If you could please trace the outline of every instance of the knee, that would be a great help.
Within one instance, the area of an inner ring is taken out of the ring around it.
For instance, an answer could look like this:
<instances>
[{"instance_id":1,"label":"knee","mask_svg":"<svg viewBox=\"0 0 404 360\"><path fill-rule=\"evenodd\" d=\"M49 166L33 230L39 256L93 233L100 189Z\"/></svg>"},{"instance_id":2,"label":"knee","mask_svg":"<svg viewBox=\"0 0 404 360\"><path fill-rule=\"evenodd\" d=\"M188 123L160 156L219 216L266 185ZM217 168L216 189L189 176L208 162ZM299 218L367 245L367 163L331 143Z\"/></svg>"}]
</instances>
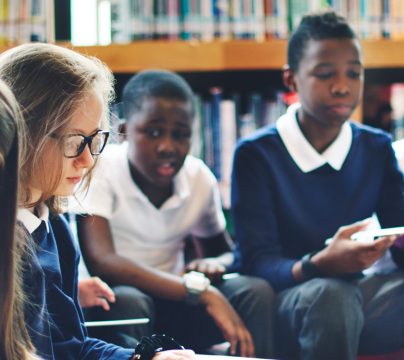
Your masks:
<instances>
[{"instance_id":1,"label":"knee","mask_svg":"<svg viewBox=\"0 0 404 360\"><path fill-rule=\"evenodd\" d=\"M268 282L262 279L248 276L241 276L234 281L231 285L233 292L229 298L237 298L244 303L254 304L255 308L259 307L264 308L273 308L275 305L275 293L274 291Z\"/></svg>"},{"instance_id":2,"label":"knee","mask_svg":"<svg viewBox=\"0 0 404 360\"><path fill-rule=\"evenodd\" d=\"M151 297L147 295L139 290L133 287L129 286L118 286L113 288L116 298L115 307L125 309L134 313L148 314L148 316L152 316L155 312L154 307L154 303Z\"/></svg>"},{"instance_id":3,"label":"knee","mask_svg":"<svg viewBox=\"0 0 404 360\"><path fill-rule=\"evenodd\" d=\"M248 279L249 287L248 291L249 291L251 295L258 298L259 299L264 299L269 302L273 303L275 299L275 293L274 291L268 282L264 280L259 278L249 277Z\"/></svg>"},{"instance_id":4,"label":"knee","mask_svg":"<svg viewBox=\"0 0 404 360\"><path fill-rule=\"evenodd\" d=\"M362 305L362 296L359 287L349 282L338 279L329 278L325 279L314 279L306 283L306 285L301 287L300 295L298 299L300 308L302 308L313 316L321 317L330 321L339 321L345 319L355 320L360 322L363 318Z\"/></svg>"}]
</instances>

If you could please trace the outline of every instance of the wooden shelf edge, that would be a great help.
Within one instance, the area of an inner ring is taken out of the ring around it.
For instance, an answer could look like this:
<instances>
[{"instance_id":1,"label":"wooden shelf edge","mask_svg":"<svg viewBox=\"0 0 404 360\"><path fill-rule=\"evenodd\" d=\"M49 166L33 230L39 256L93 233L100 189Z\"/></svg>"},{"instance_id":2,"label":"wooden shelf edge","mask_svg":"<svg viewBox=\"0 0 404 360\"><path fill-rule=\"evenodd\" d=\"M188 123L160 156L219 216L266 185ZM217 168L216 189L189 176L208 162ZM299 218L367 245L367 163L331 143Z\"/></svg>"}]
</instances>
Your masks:
<instances>
[{"instance_id":1,"label":"wooden shelf edge","mask_svg":"<svg viewBox=\"0 0 404 360\"><path fill-rule=\"evenodd\" d=\"M215 41L211 42L159 41L138 42L127 44L113 44L108 46L72 47L80 52L96 56L110 66L113 71L122 73L139 71L148 68L163 68L175 71L215 71L261 69L280 69L285 60L286 42L282 40L271 41L267 42L241 41Z\"/></svg>"},{"instance_id":2,"label":"wooden shelf edge","mask_svg":"<svg viewBox=\"0 0 404 360\"><path fill-rule=\"evenodd\" d=\"M113 44L106 46L74 46L64 43L60 45L70 47L82 53L98 57L102 61L106 63L115 73L133 73L148 68L163 68L174 71L187 71L191 72L206 71L249 70L280 70L286 61L286 40L275 39L261 42L250 40L240 40L204 42L194 41L141 41L128 44ZM362 41L365 68L404 68L404 39L393 40L385 39L368 39ZM0 46L0 53L11 46Z\"/></svg>"}]
</instances>

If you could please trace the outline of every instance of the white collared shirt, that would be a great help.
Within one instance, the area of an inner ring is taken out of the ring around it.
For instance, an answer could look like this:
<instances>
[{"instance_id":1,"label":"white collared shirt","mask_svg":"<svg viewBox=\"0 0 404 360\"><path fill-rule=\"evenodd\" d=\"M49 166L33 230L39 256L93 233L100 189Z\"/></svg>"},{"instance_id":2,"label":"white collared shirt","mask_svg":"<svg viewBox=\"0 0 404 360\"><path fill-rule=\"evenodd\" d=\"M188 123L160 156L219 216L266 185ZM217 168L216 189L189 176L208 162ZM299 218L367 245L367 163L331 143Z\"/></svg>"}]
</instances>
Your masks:
<instances>
[{"instance_id":1,"label":"white collared shirt","mask_svg":"<svg viewBox=\"0 0 404 360\"><path fill-rule=\"evenodd\" d=\"M225 228L225 219L222 211L217 181L206 165L202 161L191 156L187 156L183 166L174 179L174 193L160 208L156 208L134 182L131 177L127 155L127 142L119 145L109 145L99 159L87 196L81 202L81 209L75 212L82 212L103 217L109 221L115 249L118 254L124 257L132 259L140 263L160 270L178 274L184 270L183 254L184 238L190 234L200 237L208 237L221 233Z\"/></svg>"},{"instance_id":2,"label":"white collared shirt","mask_svg":"<svg viewBox=\"0 0 404 360\"><path fill-rule=\"evenodd\" d=\"M341 130L337 137L322 154L320 153L311 145L302 132L298 124L296 113L301 106L298 102L290 106L285 114L277 120L276 127L281 138L287 150L294 161L301 170L305 173L312 171L326 164L328 164L337 171L341 169L351 147L352 141L352 129L347 121L342 125Z\"/></svg>"},{"instance_id":3,"label":"white collared shirt","mask_svg":"<svg viewBox=\"0 0 404 360\"><path fill-rule=\"evenodd\" d=\"M46 225L48 233L49 231L49 226L48 222L49 218L49 209L43 202L36 208L40 216L37 216L29 210L25 208L19 208L17 212L17 219L22 222L31 235L40 225L43 220Z\"/></svg>"}]
</instances>

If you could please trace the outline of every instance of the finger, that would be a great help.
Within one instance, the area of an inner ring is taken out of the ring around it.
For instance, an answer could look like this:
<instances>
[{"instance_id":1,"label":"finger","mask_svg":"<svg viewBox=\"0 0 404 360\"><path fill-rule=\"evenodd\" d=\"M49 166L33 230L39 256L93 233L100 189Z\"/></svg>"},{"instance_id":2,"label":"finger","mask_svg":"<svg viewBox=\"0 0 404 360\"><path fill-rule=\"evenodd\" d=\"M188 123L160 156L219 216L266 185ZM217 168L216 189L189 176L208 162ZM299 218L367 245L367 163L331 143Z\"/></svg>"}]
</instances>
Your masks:
<instances>
[{"instance_id":1,"label":"finger","mask_svg":"<svg viewBox=\"0 0 404 360\"><path fill-rule=\"evenodd\" d=\"M225 271L225 267L223 265L219 264L215 263L217 264L210 264L208 268L208 272L214 275L215 276L223 274Z\"/></svg>"},{"instance_id":2,"label":"finger","mask_svg":"<svg viewBox=\"0 0 404 360\"><path fill-rule=\"evenodd\" d=\"M232 323L230 323L227 325L218 323L217 325L218 325L222 332L224 338L228 341L230 345L230 350L229 348L230 355L236 355L237 351L238 338Z\"/></svg>"},{"instance_id":3,"label":"finger","mask_svg":"<svg viewBox=\"0 0 404 360\"><path fill-rule=\"evenodd\" d=\"M237 346L238 342L236 338L232 338L234 339L228 339L228 340L230 344L230 355L235 356L237 353Z\"/></svg>"},{"instance_id":4,"label":"finger","mask_svg":"<svg viewBox=\"0 0 404 360\"><path fill-rule=\"evenodd\" d=\"M186 265L186 270L189 271L195 270L197 268L199 260L194 260L192 261Z\"/></svg>"},{"instance_id":5,"label":"finger","mask_svg":"<svg viewBox=\"0 0 404 360\"><path fill-rule=\"evenodd\" d=\"M109 311L110 310L110 306L107 300L103 298L97 298L95 302L95 305L93 306L98 306L102 307L105 311Z\"/></svg>"},{"instance_id":6,"label":"finger","mask_svg":"<svg viewBox=\"0 0 404 360\"><path fill-rule=\"evenodd\" d=\"M184 356L188 356L187 357L191 355L192 356L196 353L193 350L189 349L184 349L182 350L178 349L170 350L174 355Z\"/></svg>"},{"instance_id":7,"label":"finger","mask_svg":"<svg viewBox=\"0 0 404 360\"><path fill-rule=\"evenodd\" d=\"M170 360L194 359L195 357L195 353L191 350L166 350L168 351L163 351L159 352L154 355L153 359Z\"/></svg>"},{"instance_id":8,"label":"finger","mask_svg":"<svg viewBox=\"0 0 404 360\"><path fill-rule=\"evenodd\" d=\"M188 264L185 268L186 273L187 272L191 271L195 271L196 266L195 265L193 262L192 264Z\"/></svg>"},{"instance_id":9,"label":"finger","mask_svg":"<svg viewBox=\"0 0 404 360\"><path fill-rule=\"evenodd\" d=\"M256 356L255 352L255 348L254 344L253 339L250 333L248 331L248 356L250 357L254 357Z\"/></svg>"},{"instance_id":10,"label":"finger","mask_svg":"<svg viewBox=\"0 0 404 360\"><path fill-rule=\"evenodd\" d=\"M97 287L96 292L99 297L103 297L107 299L110 302L115 302L115 295L112 289L103 281L98 278L97 278L96 282L93 284Z\"/></svg>"},{"instance_id":11,"label":"finger","mask_svg":"<svg viewBox=\"0 0 404 360\"><path fill-rule=\"evenodd\" d=\"M356 232L363 230L370 224L372 220L370 219L366 219L354 223L349 225L343 226L336 232L341 236L349 238L350 236Z\"/></svg>"},{"instance_id":12,"label":"finger","mask_svg":"<svg viewBox=\"0 0 404 360\"><path fill-rule=\"evenodd\" d=\"M373 249L376 251L384 251L388 249L388 248L392 246L396 239L396 236L385 236L387 237L382 237L375 240L372 245L373 245Z\"/></svg>"},{"instance_id":13,"label":"finger","mask_svg":"<svg viewBox=\"0 0 404 360\"><path fill-rule=\"evenodd\" d=\"M197 271L204 273L204 274L209 273L208 270L209 270L208 265L206 262L201 262L198 264Z\"/></svg>"},{"instance_id":14,"label":"finger","mask_svg":"<svg viewBox=\"0 0 404 360\"><path fill-rule=\"evenodd\" d=\"M255 355L255 351L253 341L251 336L247 329L243 330L242 329L242 334L240 336L240 356L245 357L254 357Z\"/></svg>"}]
</instances>

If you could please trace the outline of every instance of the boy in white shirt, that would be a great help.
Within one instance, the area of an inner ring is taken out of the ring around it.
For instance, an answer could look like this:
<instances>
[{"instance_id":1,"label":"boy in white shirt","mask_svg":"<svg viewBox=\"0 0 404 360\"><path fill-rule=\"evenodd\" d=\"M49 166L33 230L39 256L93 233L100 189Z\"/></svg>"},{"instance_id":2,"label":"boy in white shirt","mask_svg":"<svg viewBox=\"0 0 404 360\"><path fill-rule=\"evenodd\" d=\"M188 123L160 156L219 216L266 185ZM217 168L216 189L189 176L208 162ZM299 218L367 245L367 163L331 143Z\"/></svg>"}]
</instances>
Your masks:
<instances>
[{"instance_id":1,"label":"boy in white shirt","mask_svg":"<svg viewBox=\"0 0 404 360\"><path fill-rule=\"evenodd\" d=\"M211 285L209 280L218 281L232 260L216 179L202 161L189 155L193 110L192 91L183 79L175 74L163 71L145 71L132 78L125 87L123 94L123 109L126 122L127 143L110 146L104 153L83 206L91 216L78 217L79 237L87 265L91 273L99 276L115 287L116 301L108 315L114 316L114 309L124 312L131 308L129 317L149 317L155 325L155 329L176 337L180 342L198 351L225 340L230 342L230 354L268 358L272 356L272 292L264 280L242 276L215 283L216 287ZM203 254L210 257L193 261L186 268L184 262L184 239L189 235L199 239L214 252ZM181 275L188 270L195 270L205 274L191 274ZM119 305L123 293L126 306ZM215 258L214 253L223 253Z\"/></svg>"}]
</instances>

